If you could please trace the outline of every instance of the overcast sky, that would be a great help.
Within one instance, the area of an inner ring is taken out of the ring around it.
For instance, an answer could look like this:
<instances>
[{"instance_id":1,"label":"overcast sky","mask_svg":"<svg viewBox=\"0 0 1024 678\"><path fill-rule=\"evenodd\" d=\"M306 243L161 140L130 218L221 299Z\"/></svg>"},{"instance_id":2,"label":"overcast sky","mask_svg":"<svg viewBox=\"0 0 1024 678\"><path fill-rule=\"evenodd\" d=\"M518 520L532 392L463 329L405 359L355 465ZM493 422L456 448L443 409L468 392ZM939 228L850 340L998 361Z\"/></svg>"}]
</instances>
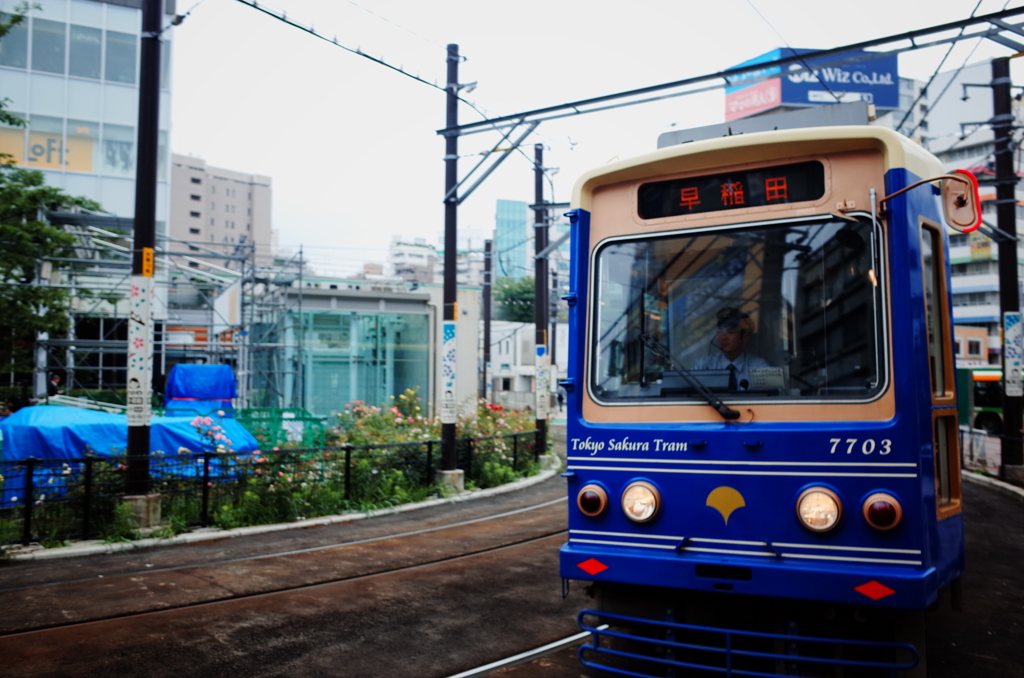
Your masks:
<instances>
[{"instance_id":1,"label":"overcast sky","mask_svg":"<svg viewBox=\"0 0 1024 678\"><path fill-rule=\"evenodd\" d=\"M273 224L282 246L304 249L320 270L355 270L363 260L382 261L392 235L427 238L432 244L443 229L444 141L435 131L445 125L445 93L316 38L236 0L178 0L178 12L191 12L182 25L174 28L172 151L205 159L211 165L273 178ZM478 82L476 90L464 96L491 117L667 82L722 70L777 47L830 48L965 19L974 11L978 0L860 0L856 2L825 0L634 0L630 2L546 0L499 2L477 0L275 0L290 19L444 86L446 43L461 46L460 82ZM545 144L545 166L553 168L547 200L568 201L575 178L590 168L655 149L657 136L664 131L724 122L724 94L721 90L544 123L460 208L459 229L493 230L496 199L533 201L532 144ZM947 51L945 45L900 56L900 76L928 80ZM942 70L1012 52L1007 48L976 40L958 43ZM460 138L460 177L501 137L489 132ZM1019 5L1021 0L982 0L977 15ZM482 119L470 107L460 106L460 123Z\"/></svg>"}]
</instances>

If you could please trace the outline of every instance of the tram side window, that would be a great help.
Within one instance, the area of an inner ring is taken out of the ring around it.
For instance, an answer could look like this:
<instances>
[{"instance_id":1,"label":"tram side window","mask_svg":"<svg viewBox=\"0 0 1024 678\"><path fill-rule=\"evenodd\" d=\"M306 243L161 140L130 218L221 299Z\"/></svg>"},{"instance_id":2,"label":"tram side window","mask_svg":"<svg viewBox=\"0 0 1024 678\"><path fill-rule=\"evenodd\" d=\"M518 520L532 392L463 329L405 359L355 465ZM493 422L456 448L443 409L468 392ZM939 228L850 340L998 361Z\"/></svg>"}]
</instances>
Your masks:
<instances>
[{"instance_id":1,"label":"tram side window","mask_svg":"<svg viewBox=\"0 0 1024 678\"><path fill-rule=\"evenodd\" d=\"M960 511L961 499L958 429L955 410L953 413L934 416L934 453L936 492L939 519Z\"/></svg>"},{"instance_id":2,"label":"tram side window","mask_svg":"<svg viewBox=\"0 0 1024 678\"><path fill-rule=\"evenodd\" d=\"M612 240L597 250L595 271L594 356L590 374L592 392L602 401L659 399L684 401L700 399L693 379L709 390L734 398L864 399L876 396L886 384L885 316L879 234L870 222L819 218L793 222L754 225Z\"/></svg>"},{"instance_id":3,"label":"tram side window","mask_svg":"<svg viewBox=\"0 0 1024 678\"><path fill-rule=\"evenodd\" d=\"M923 275L925 310L929 365L933 398L945 398L950 396L952 386L948 377L949 364L944 349L947 343L947 327L945 272L944 262L942 258L942 240L938 229L931 224L923 223L921 235L921 252Z\"/></svg>"}]
</instances>

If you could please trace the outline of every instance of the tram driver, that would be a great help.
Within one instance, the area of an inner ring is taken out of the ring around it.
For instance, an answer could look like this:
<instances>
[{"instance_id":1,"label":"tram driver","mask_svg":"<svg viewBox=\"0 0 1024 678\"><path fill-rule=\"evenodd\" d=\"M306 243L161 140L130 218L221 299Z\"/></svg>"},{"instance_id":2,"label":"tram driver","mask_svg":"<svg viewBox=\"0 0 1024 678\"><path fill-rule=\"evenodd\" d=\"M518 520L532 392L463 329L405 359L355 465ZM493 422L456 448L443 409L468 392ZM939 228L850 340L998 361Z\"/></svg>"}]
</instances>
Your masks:
<instances>
[{"instance_id":1,"label":"tram driver","mask_svg":"<svg viewBox=\"0 0 1024 678\"><path fill-rule=\"evenodd\" d=\"M755 324L748 314L735 307L724 307L717 312L717 330L707 356L699 359L693 365L693 370L729 370L729 390L747 391L752 383L751 370L771 367L764 359L746 350L746 346L755 331Z\"/></svg>"}]
</instances>

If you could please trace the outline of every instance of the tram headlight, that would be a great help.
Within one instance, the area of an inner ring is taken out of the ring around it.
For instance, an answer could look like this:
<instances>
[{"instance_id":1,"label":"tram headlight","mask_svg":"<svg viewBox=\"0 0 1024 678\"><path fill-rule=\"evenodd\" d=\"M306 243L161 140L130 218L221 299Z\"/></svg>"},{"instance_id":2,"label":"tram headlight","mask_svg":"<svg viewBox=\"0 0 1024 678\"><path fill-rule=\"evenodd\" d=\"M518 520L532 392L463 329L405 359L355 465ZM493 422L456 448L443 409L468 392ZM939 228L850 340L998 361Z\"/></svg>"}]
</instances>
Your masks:
<instances>
[{"instance_id":1,"label":"tram headlight","mask_svg":"<svg viewBox=\"0 0 1024 678\"><path fill-rule=\"evenodd\" d=\"M826 532L834 528L838 523L842 515L842 504L837 494L828 488L820 487L811 487L801 493L796 502L796 513L801 523L810 530L817 532Z\"/></svg>"},{"instance_id":2,"label":"tram headlight","mask_svg":"<svg viewBox=\"0 0 1024 678\"><path fill-rule=\"evenodd\" d=\"M651 484L644 481L635 481L628 485L622 495L622 508L627 518L637 523L647 522L656 516L660 508L660 492Z\"/></svg>"},{"instance_id":3,"label":"tram headlight","mask_svg":"<svg viewBox=\"0 0 1024 678\"><path fill-rule=\"evenodd\" d=\"M608 498L607 493L603 487L595 484L587 484L579 492L577 496L577 505L581 512L586 515L591 517L595 517L599 515L604 511L608 504Z\"/></svg>"},{"instance_id":4,"label":"tram headlight","mask_svg":"<svg viewBox=\"0 0 1024 678\"><path fill-rule=\"evenodd\" d=\"M902 520L902 508L900 502L892 495L882 492L878 492L870 495L865 499L862 508L863 516L870 526L878 530L889 530L895 528Z\"/></svg>"}]
</instances>

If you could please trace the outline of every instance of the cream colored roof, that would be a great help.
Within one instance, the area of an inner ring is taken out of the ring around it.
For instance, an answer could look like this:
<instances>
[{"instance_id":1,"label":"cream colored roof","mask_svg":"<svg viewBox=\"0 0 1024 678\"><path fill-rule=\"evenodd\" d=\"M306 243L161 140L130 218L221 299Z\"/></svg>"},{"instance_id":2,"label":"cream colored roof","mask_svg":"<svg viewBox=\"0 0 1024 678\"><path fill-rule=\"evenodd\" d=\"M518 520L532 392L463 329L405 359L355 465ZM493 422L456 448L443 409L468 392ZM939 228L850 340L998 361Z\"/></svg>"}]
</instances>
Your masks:
<instances>
[{"instance_id":1,"label":"cream colored roof","mask_svg":"<svg viewBox=\"0 0 1024 678\"><path fill-rule=\"evenodd\" d=\"M943 174L943 167L939 160L906 137L886 128L875 126L841 126L772 131L738 135L672 146L626 160L616 161L585 173L574 185L571 207L590 210L590 197L596 188L617 183L683 172L706 170L747 163L790 159L833 152L841 152L875 148L883 153L886 171L895 168L905 168L914 175L924 178Z\"/></svg>"}]
</instances>

